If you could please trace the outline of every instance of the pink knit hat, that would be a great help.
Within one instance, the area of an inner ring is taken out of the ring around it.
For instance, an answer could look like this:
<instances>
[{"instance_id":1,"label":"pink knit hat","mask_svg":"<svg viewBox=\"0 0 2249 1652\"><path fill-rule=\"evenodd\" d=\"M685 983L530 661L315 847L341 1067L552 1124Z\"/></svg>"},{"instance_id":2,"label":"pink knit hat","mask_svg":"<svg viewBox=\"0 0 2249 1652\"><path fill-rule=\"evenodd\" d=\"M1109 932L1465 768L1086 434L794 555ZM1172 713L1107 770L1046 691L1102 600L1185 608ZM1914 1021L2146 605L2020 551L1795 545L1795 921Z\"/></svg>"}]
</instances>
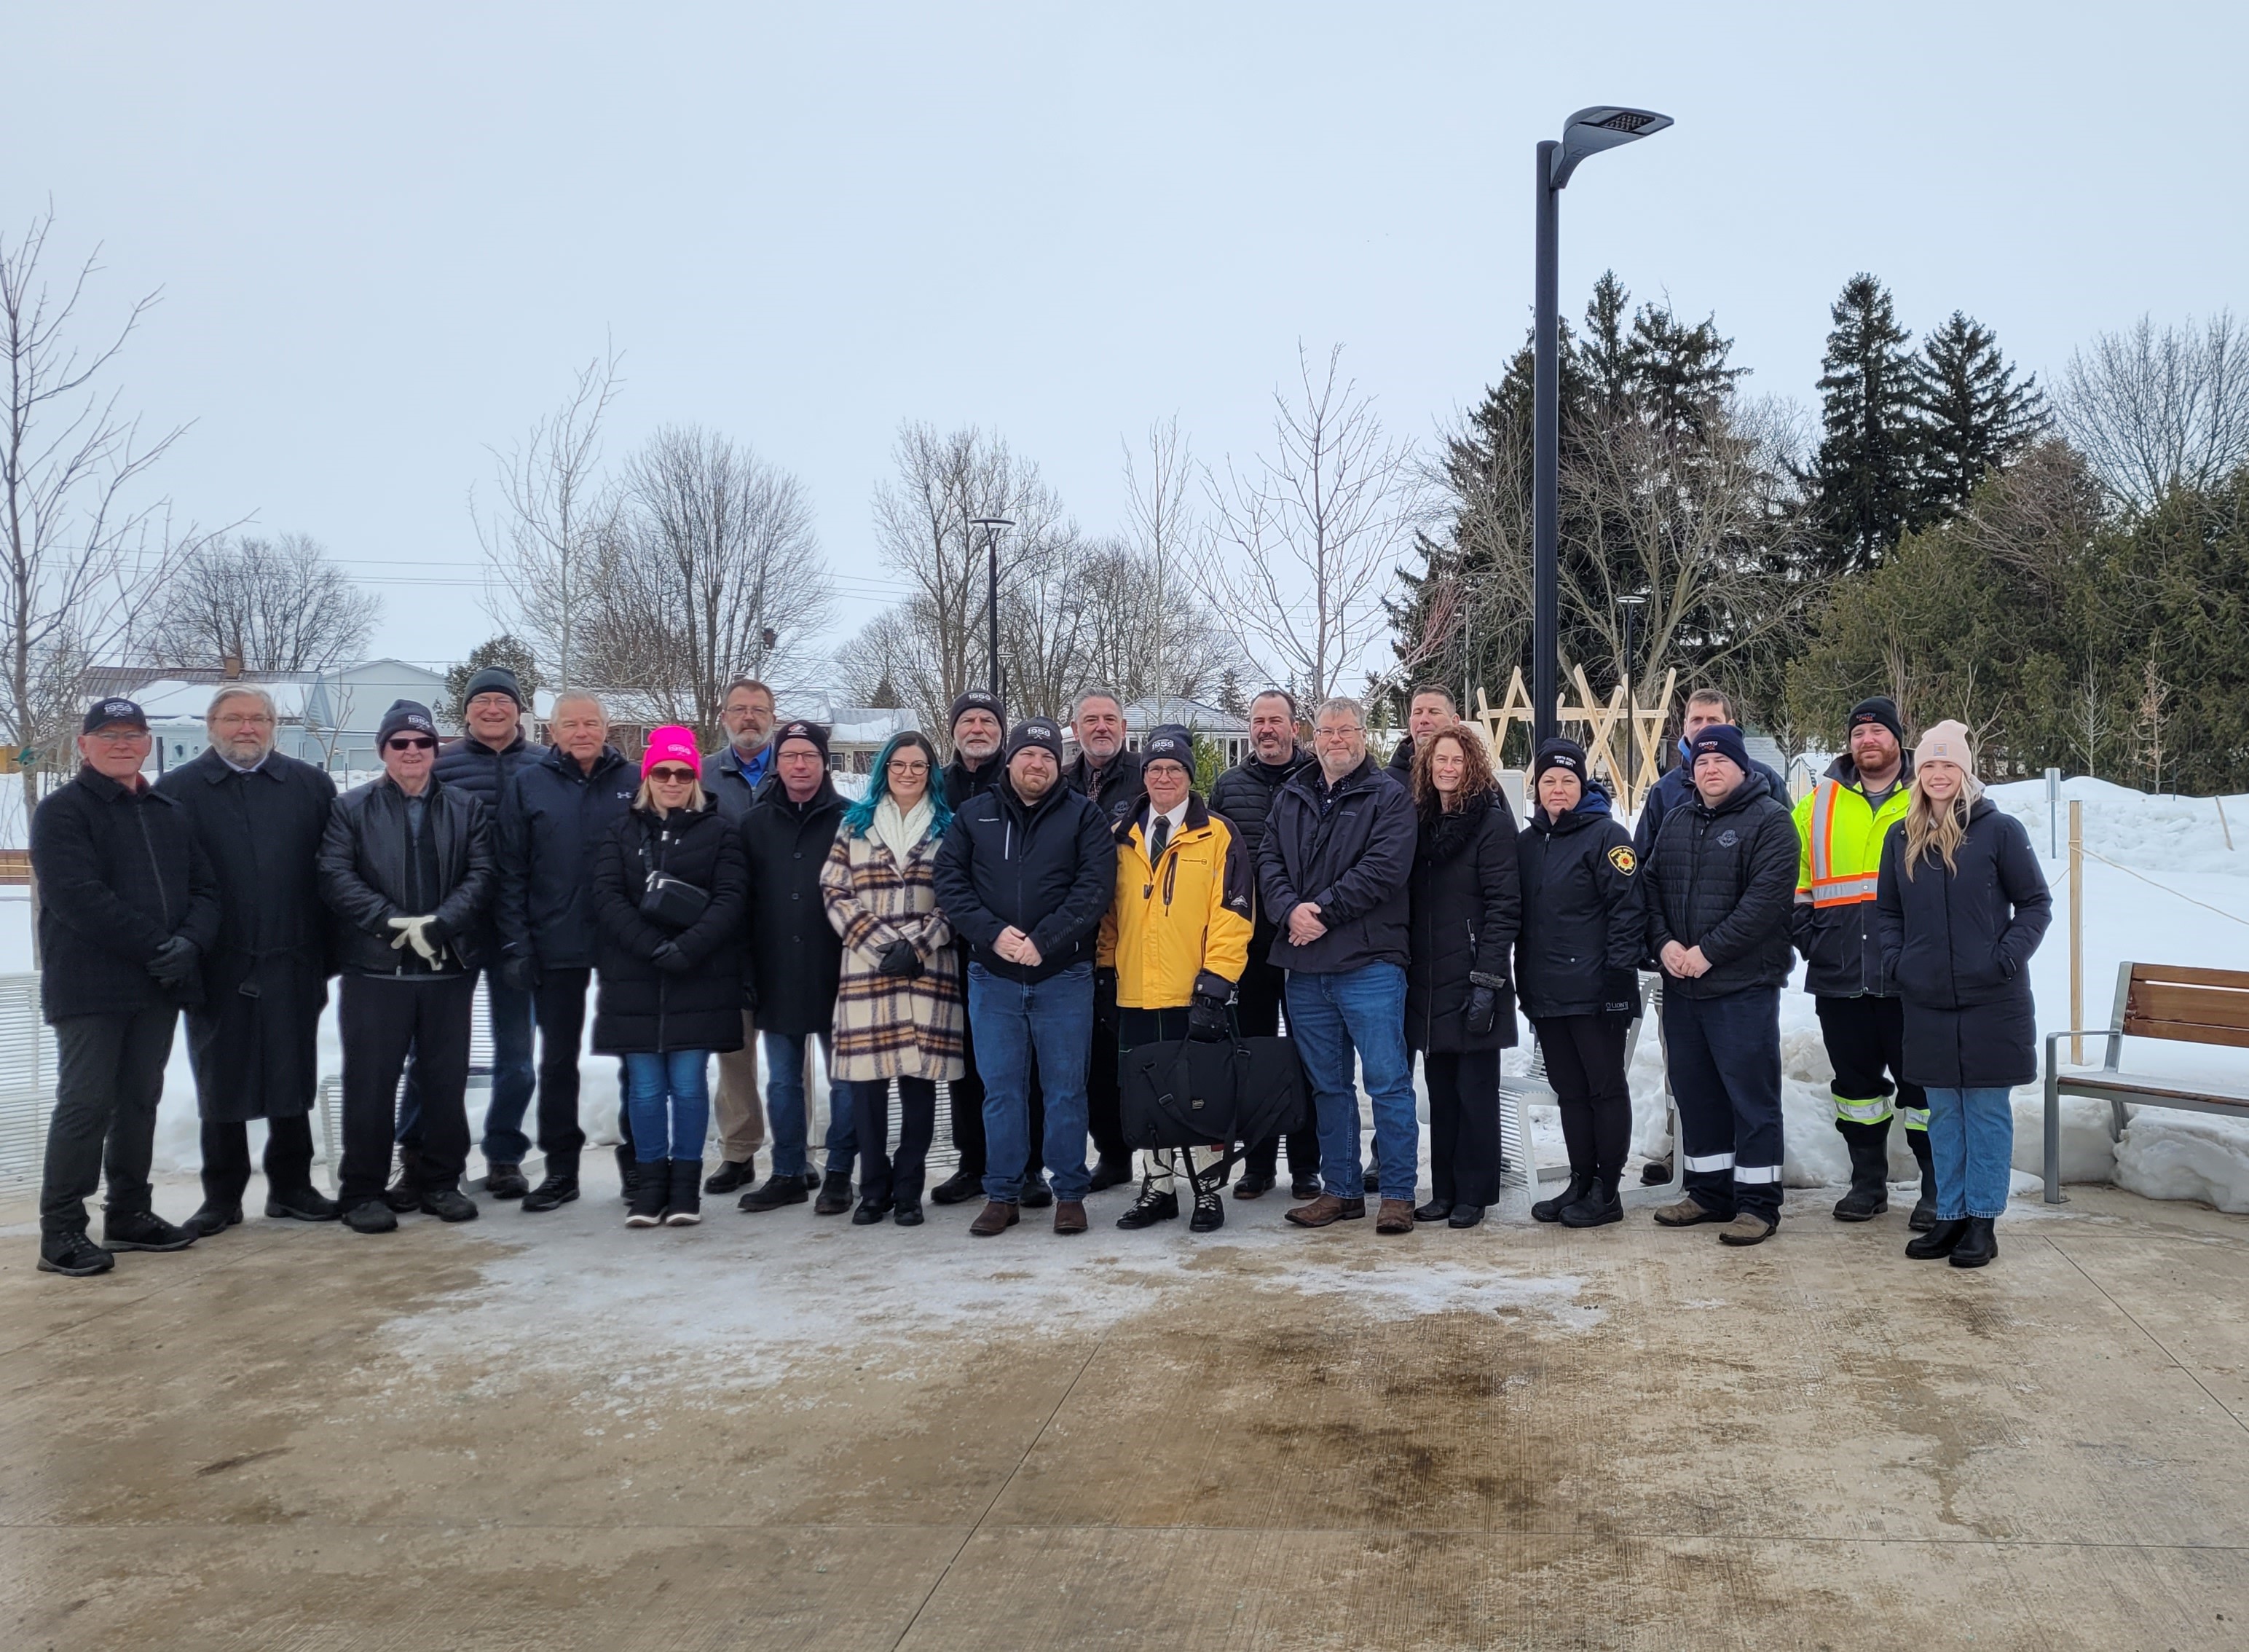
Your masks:
<instances>
[{"instance_id":1,"label":"pink knit hat","mask_svg":"<svg viewBox=\"0 0 2249 1652\"><path fill-rule=\"evenodd\" d=\"M654 767L664 763L683 764L694 771L699 781L702 765L700 755L693 732L684 726L668 724L651 730L641 764L641 775L644 781Z\"/></svg>"},{"instance_id":2,"label":"pink knit hat","mask_svg":"<svg viewBox=\"0 0 2249 1652\"><path fill-rule=\"evenodd\" d=\"M1948 719L1939 722L1924 732L1915 751L1915 766L1936 761L1949 762L1970 777L1975 774L1975 764L1969 730L1959 721Z\"/></svg>"}]
</instances>

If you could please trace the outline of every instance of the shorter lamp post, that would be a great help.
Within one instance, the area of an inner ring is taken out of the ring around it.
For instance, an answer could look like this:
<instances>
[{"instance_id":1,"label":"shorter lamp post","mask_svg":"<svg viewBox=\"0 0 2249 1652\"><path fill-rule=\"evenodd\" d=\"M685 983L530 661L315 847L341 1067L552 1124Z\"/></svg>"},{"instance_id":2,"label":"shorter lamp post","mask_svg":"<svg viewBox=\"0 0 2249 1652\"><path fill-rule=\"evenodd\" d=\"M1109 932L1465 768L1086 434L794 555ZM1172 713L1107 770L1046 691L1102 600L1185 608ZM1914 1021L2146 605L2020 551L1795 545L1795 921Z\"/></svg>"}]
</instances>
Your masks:
<instances>
[{"instance_id":1,"label":"shorter lamp post","mask_svg":"<svg viewBox=\"0 0 2249 1652\"><path fill-rule=\"evenodd\" d=\"M998 529L1014 527L1013 520L995 516L971 519L971 525L985 528L988 561L987 614L989 692L997 699L1001 695L999 633L999 581L996 538Z\"/></svg>"}]
</instances>

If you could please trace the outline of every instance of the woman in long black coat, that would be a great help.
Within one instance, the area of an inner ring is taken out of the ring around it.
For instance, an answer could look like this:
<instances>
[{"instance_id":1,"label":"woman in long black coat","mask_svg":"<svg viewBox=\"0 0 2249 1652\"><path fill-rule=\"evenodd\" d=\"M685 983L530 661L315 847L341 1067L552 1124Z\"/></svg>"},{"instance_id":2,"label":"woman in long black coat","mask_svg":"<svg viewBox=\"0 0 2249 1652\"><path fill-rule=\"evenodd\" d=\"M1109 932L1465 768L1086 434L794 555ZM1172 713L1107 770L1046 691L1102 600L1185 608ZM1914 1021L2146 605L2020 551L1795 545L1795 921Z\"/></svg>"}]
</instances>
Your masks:
<instances>
[{"instance_id":1,"label":"woman in long black coat","mask_svg":"<svg viewBox=\"0 0 2249 1652\"><path fill-rule=\"evenodd\" d=\"M1584 1228L1622 1221L1618 1187L1630 1142L1631 1104L1624 1063L1625 1040L1639 995L1637 966L1645 949L1642 893L1630 833L1611 815L1607 795L1585 781L1586 754L1576 742L1557 738L1543 743L1533 761L1531 817L1517 843L1523 905L1516 976L1523 1007L1537 1031L1549 1082L1556 1092L1571 1167L1571 1180L1562 1194L1531 1206L1535 1219Z\"/></svg>"},{"instance_id":2,"label":"woman in long black coat","mask_svg":"<svg viewBox=\"0 0 2249 1652\"><path fill-rule=\"evenodd\" d=\"M698 1221L702 1147L709 1119L708 1062L713 1052L740 1048L747 869L739 833L700 787L700 758L691 731L674 725L653 731L642 762L643 782L634 809L605 839L595 863L594 903L601 930L594 1048L624 1058L633 1142L641 1173L633 1185L629 1226L685 1225Z\"/></svg>"},{"instance_id":3,"label":"woman in long black coat","mask_svg":"<svg viewBox=\"0 0 2249 1652\"><path fill-rule=\"evenodd\" d=\"M1967 729L1949 720L1929 729L1917 747L1907 817L1885 840L1879 871L1876 907L1885 974L1895 983L1904 1008L1902 1077L1927 1089L1937 1203L1936 1227L1906 1246L1915 1260L1948 1256L1957 1267L1982 1267L1998 1256L1994 1224L2009 1194L2012 1150L2012 1088L2038 1077L2035 1006L2026 967L2051 920L2051 895L2024 827L1981 795Z\"/></svg>"},{"instance_id":4,"label":"woman in long black coat","mask_svg":"<svg viewBox=\"0 0 2249 1652\"><path fill-rule=\"evenodd\" d=\"M1497 1196L1501 1166L1499 1107L1500 1052L1517 1039L1510 960L1520 917L1515 821L1478 733L1457 723L1430 736L1415 752L1412 786L1420 824L1417 853L1410 878L1411 906L1406 1005L1406 1043L1421 1053L1429 1098L1433 1198L1413 1212L1415 1220L1474 1228Z\"/></svg>"}]
</instances>

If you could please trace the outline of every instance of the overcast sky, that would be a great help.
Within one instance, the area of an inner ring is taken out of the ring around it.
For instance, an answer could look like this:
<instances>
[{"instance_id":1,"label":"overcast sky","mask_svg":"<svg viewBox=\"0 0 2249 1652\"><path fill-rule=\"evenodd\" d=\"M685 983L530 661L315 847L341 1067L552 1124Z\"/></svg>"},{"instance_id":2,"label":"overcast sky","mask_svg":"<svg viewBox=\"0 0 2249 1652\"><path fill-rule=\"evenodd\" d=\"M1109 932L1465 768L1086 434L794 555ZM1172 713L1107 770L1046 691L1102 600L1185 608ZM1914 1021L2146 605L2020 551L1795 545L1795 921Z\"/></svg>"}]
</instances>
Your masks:
<instances>
[{"instance_id":1,"label":"overcast sky","mask_svg":"<svg viewBox=\"0 0 2249 1652\"><path fill-rule=\"evenodd\" d=\"M125 401L155 423L196 421L161 474L181 516L311 533L385 598L378 650L443 663L487 636L468 491L609 338L626 355L611 457L667 422L705 423L804 478L850 630L897 594L873 548L869 501L902 419L993 428L1035 460L1087 528L1121 527L1120 442L1175 411L1201 459L1247 457L1267 440L1272 386L1331 342L1394 427L1427 440L1492 382L1530 322L1532 146L1576 107L1613 100L1670 113L1675 129L1583 167L1563 199L1563 304L1574 313L1602 267L1694 318L1713 311L1758 390L1811 401L1831 300L1855 270L1881 275L1915 336L1962 307L2043 376L2096 330L2249 307L2249 142L2244 119L2249 9L2236 3L1542 4L662 5L72 3L10 7L0 124L0 221L11 238L52 199L58 261L105 249L89 313L111 315L150 287L165 294L121 364Z\"/></svg>"}]
</instances>

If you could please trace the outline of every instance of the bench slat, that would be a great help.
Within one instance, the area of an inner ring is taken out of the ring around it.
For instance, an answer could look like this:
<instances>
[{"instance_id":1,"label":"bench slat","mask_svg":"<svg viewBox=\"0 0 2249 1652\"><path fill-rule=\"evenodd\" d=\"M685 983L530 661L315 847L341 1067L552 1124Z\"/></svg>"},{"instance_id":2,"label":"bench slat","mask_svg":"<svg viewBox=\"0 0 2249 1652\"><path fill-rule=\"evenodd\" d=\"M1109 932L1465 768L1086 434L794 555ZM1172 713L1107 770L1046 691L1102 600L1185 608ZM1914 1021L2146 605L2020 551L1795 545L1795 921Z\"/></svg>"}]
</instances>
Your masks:
<instances>
[{"instance_id":1,"label":"bench slat","mask_svg":"<svg viewBox=\"0 0 2249 1652\"><path fill-rule=\"evenodd\" d=\"M2143 1021L2128 1015L2122 1031L2126 1036L2249 1048L2249 1028L2200 1023L2178 1020Z\"/></svg>"},{"instance_id":2,"label":"bench slat","mask_svg":"<svg viewBox=\"0 0 2249 1652\"><path fill-rule=\"evenodd\" d=\"M2128 1097L2137 1096L2197 1100L2215 1105L2239 1107L2249 1112L2249 1092L2234 1091L2163 1077L2105 1070L2074 1071L2066 1070L2058 1076L2057 1087L2064 1092L2086 1095Z\"/></svg>"},{"instance_id":3,"label":"bench slat","mask_svg":"<svg viewBox=\"0 0 2249 1652\"><path fill-rule=\"evenodd\" d=\"M2133 981L2168 982L2195 986L2230 988L2249 992L2249 972L2192 967L2136 963L2131 966Z\"/></svg>"}]
</instances>

